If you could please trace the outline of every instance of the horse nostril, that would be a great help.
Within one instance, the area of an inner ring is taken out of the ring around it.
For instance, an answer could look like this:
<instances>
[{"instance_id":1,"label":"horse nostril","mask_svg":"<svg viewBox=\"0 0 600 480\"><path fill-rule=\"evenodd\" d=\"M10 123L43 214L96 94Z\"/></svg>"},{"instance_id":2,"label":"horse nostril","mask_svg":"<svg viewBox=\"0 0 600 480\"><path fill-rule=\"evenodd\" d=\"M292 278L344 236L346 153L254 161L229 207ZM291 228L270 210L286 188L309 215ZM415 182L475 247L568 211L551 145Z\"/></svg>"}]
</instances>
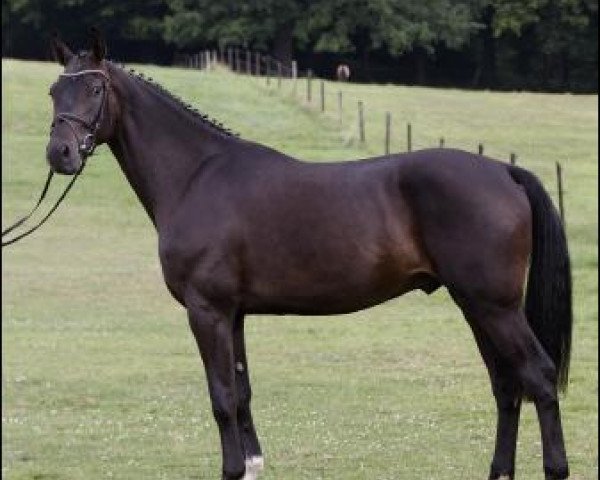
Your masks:
<instances>
[{"instance_id":1,"label":"horse nostril","mask_svg":"<svg viewBox=\"0 0 600 480\"><path fill-rule=\"evenodd\" d=\"M65 158L66 157L69 155L69 147L66 145L64 145L62 149L62 154Z\"/></svg>"}]
</instances>

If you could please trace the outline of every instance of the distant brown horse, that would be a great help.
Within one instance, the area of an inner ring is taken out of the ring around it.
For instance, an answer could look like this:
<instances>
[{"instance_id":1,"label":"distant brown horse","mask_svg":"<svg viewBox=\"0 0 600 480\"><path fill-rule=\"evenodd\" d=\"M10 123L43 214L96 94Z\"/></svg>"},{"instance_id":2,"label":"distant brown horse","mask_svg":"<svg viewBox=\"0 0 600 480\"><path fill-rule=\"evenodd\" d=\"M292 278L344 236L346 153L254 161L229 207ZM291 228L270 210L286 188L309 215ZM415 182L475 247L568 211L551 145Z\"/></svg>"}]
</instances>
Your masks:
<instances>
[{"instance_id":1,"label":"distant brown horse","mask_svg":"<svg viewBox=\"0 0 600 480\"><path fill-rule=\"evenodd\" d=\"M464 314L489 372L498 412L496 444L489 479L513 478L518 425L522 398L535 402L541 433L546 480L567 479L568 469L561 424L557 388L566 386L571 344L571 279L567 244L561 221L541 183L527 170L460 150L432 149L349 162L306 163L259 144L237 138L212 121L192 111L159 86L104 59L106 46L96 34L90 51L74 54L56 37L52 43L57 59L65 68L51 89L55 115L46 154L53 171L70 175L80 171L94 145L107 143L155 226L164 280L173 297L185 308L205 367L213 413L220 432L223 480L254 479L263 462L250 408L251 393L244 339L244 321L248 314L301 314L324 315L361 310L418 288L429 294L443 285ZM443 332L439 332L439 349L445 349ZM527 293L524 308L522 303L528 269Z\"/></svg>"},{"instance_id":2,"label":"distant brown horse","mask_svg":"<svg viewBox=\"0 0 600 480\"><path fill-rule=\"evenodd\" d=\"M348 65L344 64L339 64L336 70L336 76L338 81L340 81L345 82L349 80L350 74L350 69Z\"/></svg>"}]
</instances>

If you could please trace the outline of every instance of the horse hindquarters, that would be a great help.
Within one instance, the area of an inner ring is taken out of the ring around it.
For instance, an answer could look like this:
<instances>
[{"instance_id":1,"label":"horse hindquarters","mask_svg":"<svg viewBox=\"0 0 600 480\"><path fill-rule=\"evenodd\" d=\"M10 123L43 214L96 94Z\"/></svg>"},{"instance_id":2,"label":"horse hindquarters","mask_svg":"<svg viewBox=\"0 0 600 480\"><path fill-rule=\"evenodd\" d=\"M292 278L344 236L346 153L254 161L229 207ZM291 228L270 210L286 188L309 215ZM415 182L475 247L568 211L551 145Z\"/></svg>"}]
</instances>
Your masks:
<instances>
[{"instance_id":1,"label":"horse hindquarters","mask_svg":"<svg viewBox=\"0 0 600 480\"><path fill-rule=\"evenodd\" d=\"M528 308L527 313L533 318L526 318L521 305L529 256L533 249L530 278L538 278L541 260L558 267L554 269L561 277L560 282L569 282L562 262L548 257L556 243L564 246L564 240L545 239L547 247L539 252L540 238L555 230L555 219L548 211L551 204L542 188L531 174L517 174L525 189L518 188L506 168L493 164L460 161L452 172L421 166L418 177L420 185L410 184L411 202L428 255L432 258L439 280L446 286L472 328L489 371L498 408L497 442L490 478L513 477L519 407L522 395L533 400L537 410L542 436L544 464L547 479L564 479L569 475L560 420L557 392L557 370L552 352L545 349L550 336L551 345L569 343L564 334L557 340L549 330L559 324L558 332L570 330L570 317L549 325L537 317L544 311ZM566 247L557 250L566 256Z\"/></svg>"}]
</instances>

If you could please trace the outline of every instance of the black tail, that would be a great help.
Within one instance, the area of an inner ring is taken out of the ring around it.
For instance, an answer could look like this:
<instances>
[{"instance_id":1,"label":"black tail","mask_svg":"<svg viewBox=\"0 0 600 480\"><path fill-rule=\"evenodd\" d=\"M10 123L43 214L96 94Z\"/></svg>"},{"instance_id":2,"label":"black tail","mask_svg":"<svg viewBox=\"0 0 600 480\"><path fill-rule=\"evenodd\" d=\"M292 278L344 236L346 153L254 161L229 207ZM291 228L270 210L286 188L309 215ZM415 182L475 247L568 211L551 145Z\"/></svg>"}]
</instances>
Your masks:
<instances>
[{"instance_id":1,"label":"black tail","mask_svg":"<svg viewBox=\"0 0 600 480\"><path fill-rule=\"evenodd\" d=\"M510 166L509 171L514 180L524 187L532 209L532 249L525 307L525 311L530 327L554 363L558 376L557 384L560 391L566 391L571 351L572 322L571 268L565 232L560 218L550 198L539 180L531 173L518 167Z\"/></svg>"}]
</instances>

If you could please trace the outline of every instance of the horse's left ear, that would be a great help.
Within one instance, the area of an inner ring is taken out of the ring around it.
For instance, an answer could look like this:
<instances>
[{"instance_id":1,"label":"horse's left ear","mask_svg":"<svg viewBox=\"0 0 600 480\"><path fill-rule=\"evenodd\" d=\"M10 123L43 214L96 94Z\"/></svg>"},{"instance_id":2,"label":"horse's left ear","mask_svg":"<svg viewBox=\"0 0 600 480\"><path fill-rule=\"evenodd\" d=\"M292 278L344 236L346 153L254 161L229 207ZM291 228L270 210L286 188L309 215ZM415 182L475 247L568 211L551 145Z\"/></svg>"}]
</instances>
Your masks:
<instances>
[{"instance_id":1,"label":"horse's left ear","mask_svg":"<svg viewBox=\"0 0 600 480\"><path fill-rule=\"evenodd\" d=\"M107 50L105 41L100 31L95 27L90 28L90 33L92 41L91 51L96 61L99 62L106 57Z\"/></svg>"},{"instance_id":2,"label":"horse's left ear","mask_svg":"<svg viewBox=\"0 0 600 480\"><path fill-rule=\"evenodd\" d=\"M60 39L57 31L53 31L51 38L51 48L53 56L60 65L65 66L69 61L72 58L73 54L67 45Z\"/></svg>"}]
</instances>

